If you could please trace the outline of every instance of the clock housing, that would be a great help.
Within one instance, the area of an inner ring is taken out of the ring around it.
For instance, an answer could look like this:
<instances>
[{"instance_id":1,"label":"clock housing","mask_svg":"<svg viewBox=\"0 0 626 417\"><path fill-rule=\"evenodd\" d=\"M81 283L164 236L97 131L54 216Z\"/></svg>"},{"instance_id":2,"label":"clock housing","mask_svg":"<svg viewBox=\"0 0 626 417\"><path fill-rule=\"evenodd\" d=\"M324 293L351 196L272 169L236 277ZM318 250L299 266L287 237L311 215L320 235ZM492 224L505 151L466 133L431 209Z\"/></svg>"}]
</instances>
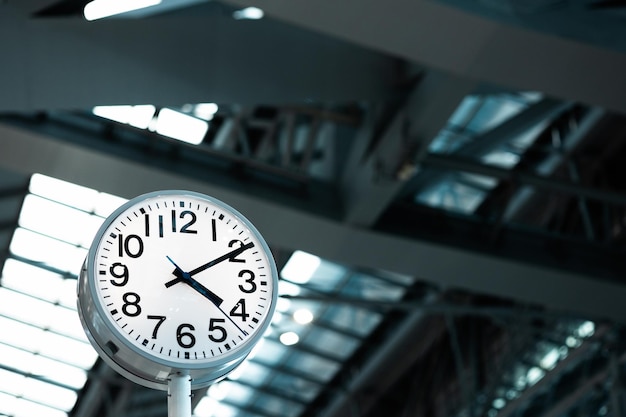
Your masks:
<instances>
[{"instance_id":1,"label":"clock housing","mask_svg":"<svg viewBox=\"0 0 626 417\"><path fill-rule=\"evenodd\" d=\"M97 233L84 263L78 283L78 309L80 318L89 340L102 358L118 372L134 382L153 388L166 390L169 377L172 373L188 373L192 379L192 388L200 388L224 377L244 360L269 326L276 305L278 278L275 264L267 243L250 221L232 207L210 196L189 191L167 190L146 194L128 201L107 218Z\"/></svg>"}]
</instances>

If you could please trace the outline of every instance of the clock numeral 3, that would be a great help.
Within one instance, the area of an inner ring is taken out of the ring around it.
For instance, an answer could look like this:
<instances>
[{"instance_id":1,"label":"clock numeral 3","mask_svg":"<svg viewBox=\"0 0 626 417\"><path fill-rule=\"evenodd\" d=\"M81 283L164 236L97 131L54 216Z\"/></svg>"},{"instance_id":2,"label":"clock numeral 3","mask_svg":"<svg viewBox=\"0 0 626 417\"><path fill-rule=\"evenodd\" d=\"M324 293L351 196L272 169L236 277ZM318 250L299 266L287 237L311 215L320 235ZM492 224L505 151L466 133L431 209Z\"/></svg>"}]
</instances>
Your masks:
<instances>
[{"instance_id":1,"label":"clock numeral 3","mask_svg":"<svg viewBox=\"0 0 626 417\"><path fill-rule=\"evenodd\" d=\"M245 282L250 285L247 288L240 284L238 287L241 291L248 294L256 292L257 286L255 282L254 283L255 275L252 271L248 270L241 270L238 275L240 278L246 276Z\"/></svg>"}]
</instances>

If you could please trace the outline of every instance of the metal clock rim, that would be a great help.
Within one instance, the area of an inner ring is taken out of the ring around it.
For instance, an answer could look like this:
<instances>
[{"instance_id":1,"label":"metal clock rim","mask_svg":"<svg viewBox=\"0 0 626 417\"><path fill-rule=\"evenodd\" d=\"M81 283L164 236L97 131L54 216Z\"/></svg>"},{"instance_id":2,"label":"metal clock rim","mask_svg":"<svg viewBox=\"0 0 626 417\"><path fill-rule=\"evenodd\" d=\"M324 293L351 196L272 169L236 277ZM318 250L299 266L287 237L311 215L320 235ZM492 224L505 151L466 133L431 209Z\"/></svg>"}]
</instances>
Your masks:
<instances>
[{"instance_id":1,"label":"metal clock rim","mask_svg":"<svg viewBox=\"0 0 626 417\"><path fill-rule=\"evenodd\" d=\"M125 211L139 202L152 198L172 195L189 196L208 201L230 213L245 225L258 240L265 252L272 258L272 254L264 238L258 230L244 215L234 208L221 200L205 194L187 190L173 189L171 190L161 190L144 193L129 200L112 212L105 220L98 230L89 249L86 262L88 282L92 283L91 277L96 278L95 259L97 249L108 227ZM108 331L115 335L119 342L134 352L150 361L169 368L178 369L200 370L209 366L221 366L235 361L241 357L243 352L245 357L253 347L258 343L269 326L271 321L271 317L266 318L255 334L245 341L245 347L251 347L247 349L234 349L216 358L210 358L194 361L183 360L179 361L165 359L153 354L148 350L142 349L129 342L115 325L109 320L105 310L100 302L94 302L98 314ZM270 261L271 275L274 286L270 303L269 312L274 311L277 302L278 282L278 275L275 263ZM94 285L87 285L91 299L96 300L98 295Z\"/></svg>"}]
</instances>

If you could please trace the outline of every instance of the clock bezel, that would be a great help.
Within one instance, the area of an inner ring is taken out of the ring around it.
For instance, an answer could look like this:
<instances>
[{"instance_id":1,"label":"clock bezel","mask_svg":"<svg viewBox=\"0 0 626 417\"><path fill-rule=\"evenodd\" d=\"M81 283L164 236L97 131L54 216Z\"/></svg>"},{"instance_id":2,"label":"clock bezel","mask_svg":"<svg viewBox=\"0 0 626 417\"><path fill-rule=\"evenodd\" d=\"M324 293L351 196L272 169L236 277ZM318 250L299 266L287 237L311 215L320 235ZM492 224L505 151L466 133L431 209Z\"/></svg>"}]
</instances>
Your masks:
<instances>
[{"instance_id":1,"label":"clock bezel","mask_svg":"<svg viewBox=\"0 0 626 417\"><path fill-rule=\"evenodd\" d=\"M194 389L206 386L223 377L242 362L256 344L260 341L271 322L276 306L278 294L278 275L273 255L264 238L256 228L243 214L223 201L201 193L185 190L161 190L143 194L132 199L123 204L107 217L97 232L89 249L78 283L78 309L80 318L89 340L103 359L124 376L142 385L159 389L167 389L167 379L170 374L177 372L190 372ZM206 201L237 219L256 238L268 260L272 285L271 298L266 312L254 333L244 340L238 347L216 357L191 360L187 359L171 360L155 355L149 349L144 349L128 340L119 328L109 319L108 314L97 291L95 283L97 279L96 260L97 250L108 229L120 216L131 208L149 199L160 198L170 196L191 197Z\"/></svg>"}]
</instances>

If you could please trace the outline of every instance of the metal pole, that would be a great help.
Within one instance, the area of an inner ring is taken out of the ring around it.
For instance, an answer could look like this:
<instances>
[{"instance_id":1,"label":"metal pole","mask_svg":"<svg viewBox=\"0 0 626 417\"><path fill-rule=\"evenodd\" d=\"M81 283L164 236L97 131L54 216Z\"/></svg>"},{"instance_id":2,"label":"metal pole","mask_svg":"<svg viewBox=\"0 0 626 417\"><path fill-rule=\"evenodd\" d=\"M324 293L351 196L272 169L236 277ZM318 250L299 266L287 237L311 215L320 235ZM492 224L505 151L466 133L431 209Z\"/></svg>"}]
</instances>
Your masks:
<instances>
[{"instance_id":1,"label":"metal pole","mask_svg":"<svg viewBox=\"0 0 626 417\"><path fill-rule=\"evenodd\" d=\"M178 372L170 375L168 382L168 417L191 417L191 379L189 375Z\"/></svg>"}]
</instances>

